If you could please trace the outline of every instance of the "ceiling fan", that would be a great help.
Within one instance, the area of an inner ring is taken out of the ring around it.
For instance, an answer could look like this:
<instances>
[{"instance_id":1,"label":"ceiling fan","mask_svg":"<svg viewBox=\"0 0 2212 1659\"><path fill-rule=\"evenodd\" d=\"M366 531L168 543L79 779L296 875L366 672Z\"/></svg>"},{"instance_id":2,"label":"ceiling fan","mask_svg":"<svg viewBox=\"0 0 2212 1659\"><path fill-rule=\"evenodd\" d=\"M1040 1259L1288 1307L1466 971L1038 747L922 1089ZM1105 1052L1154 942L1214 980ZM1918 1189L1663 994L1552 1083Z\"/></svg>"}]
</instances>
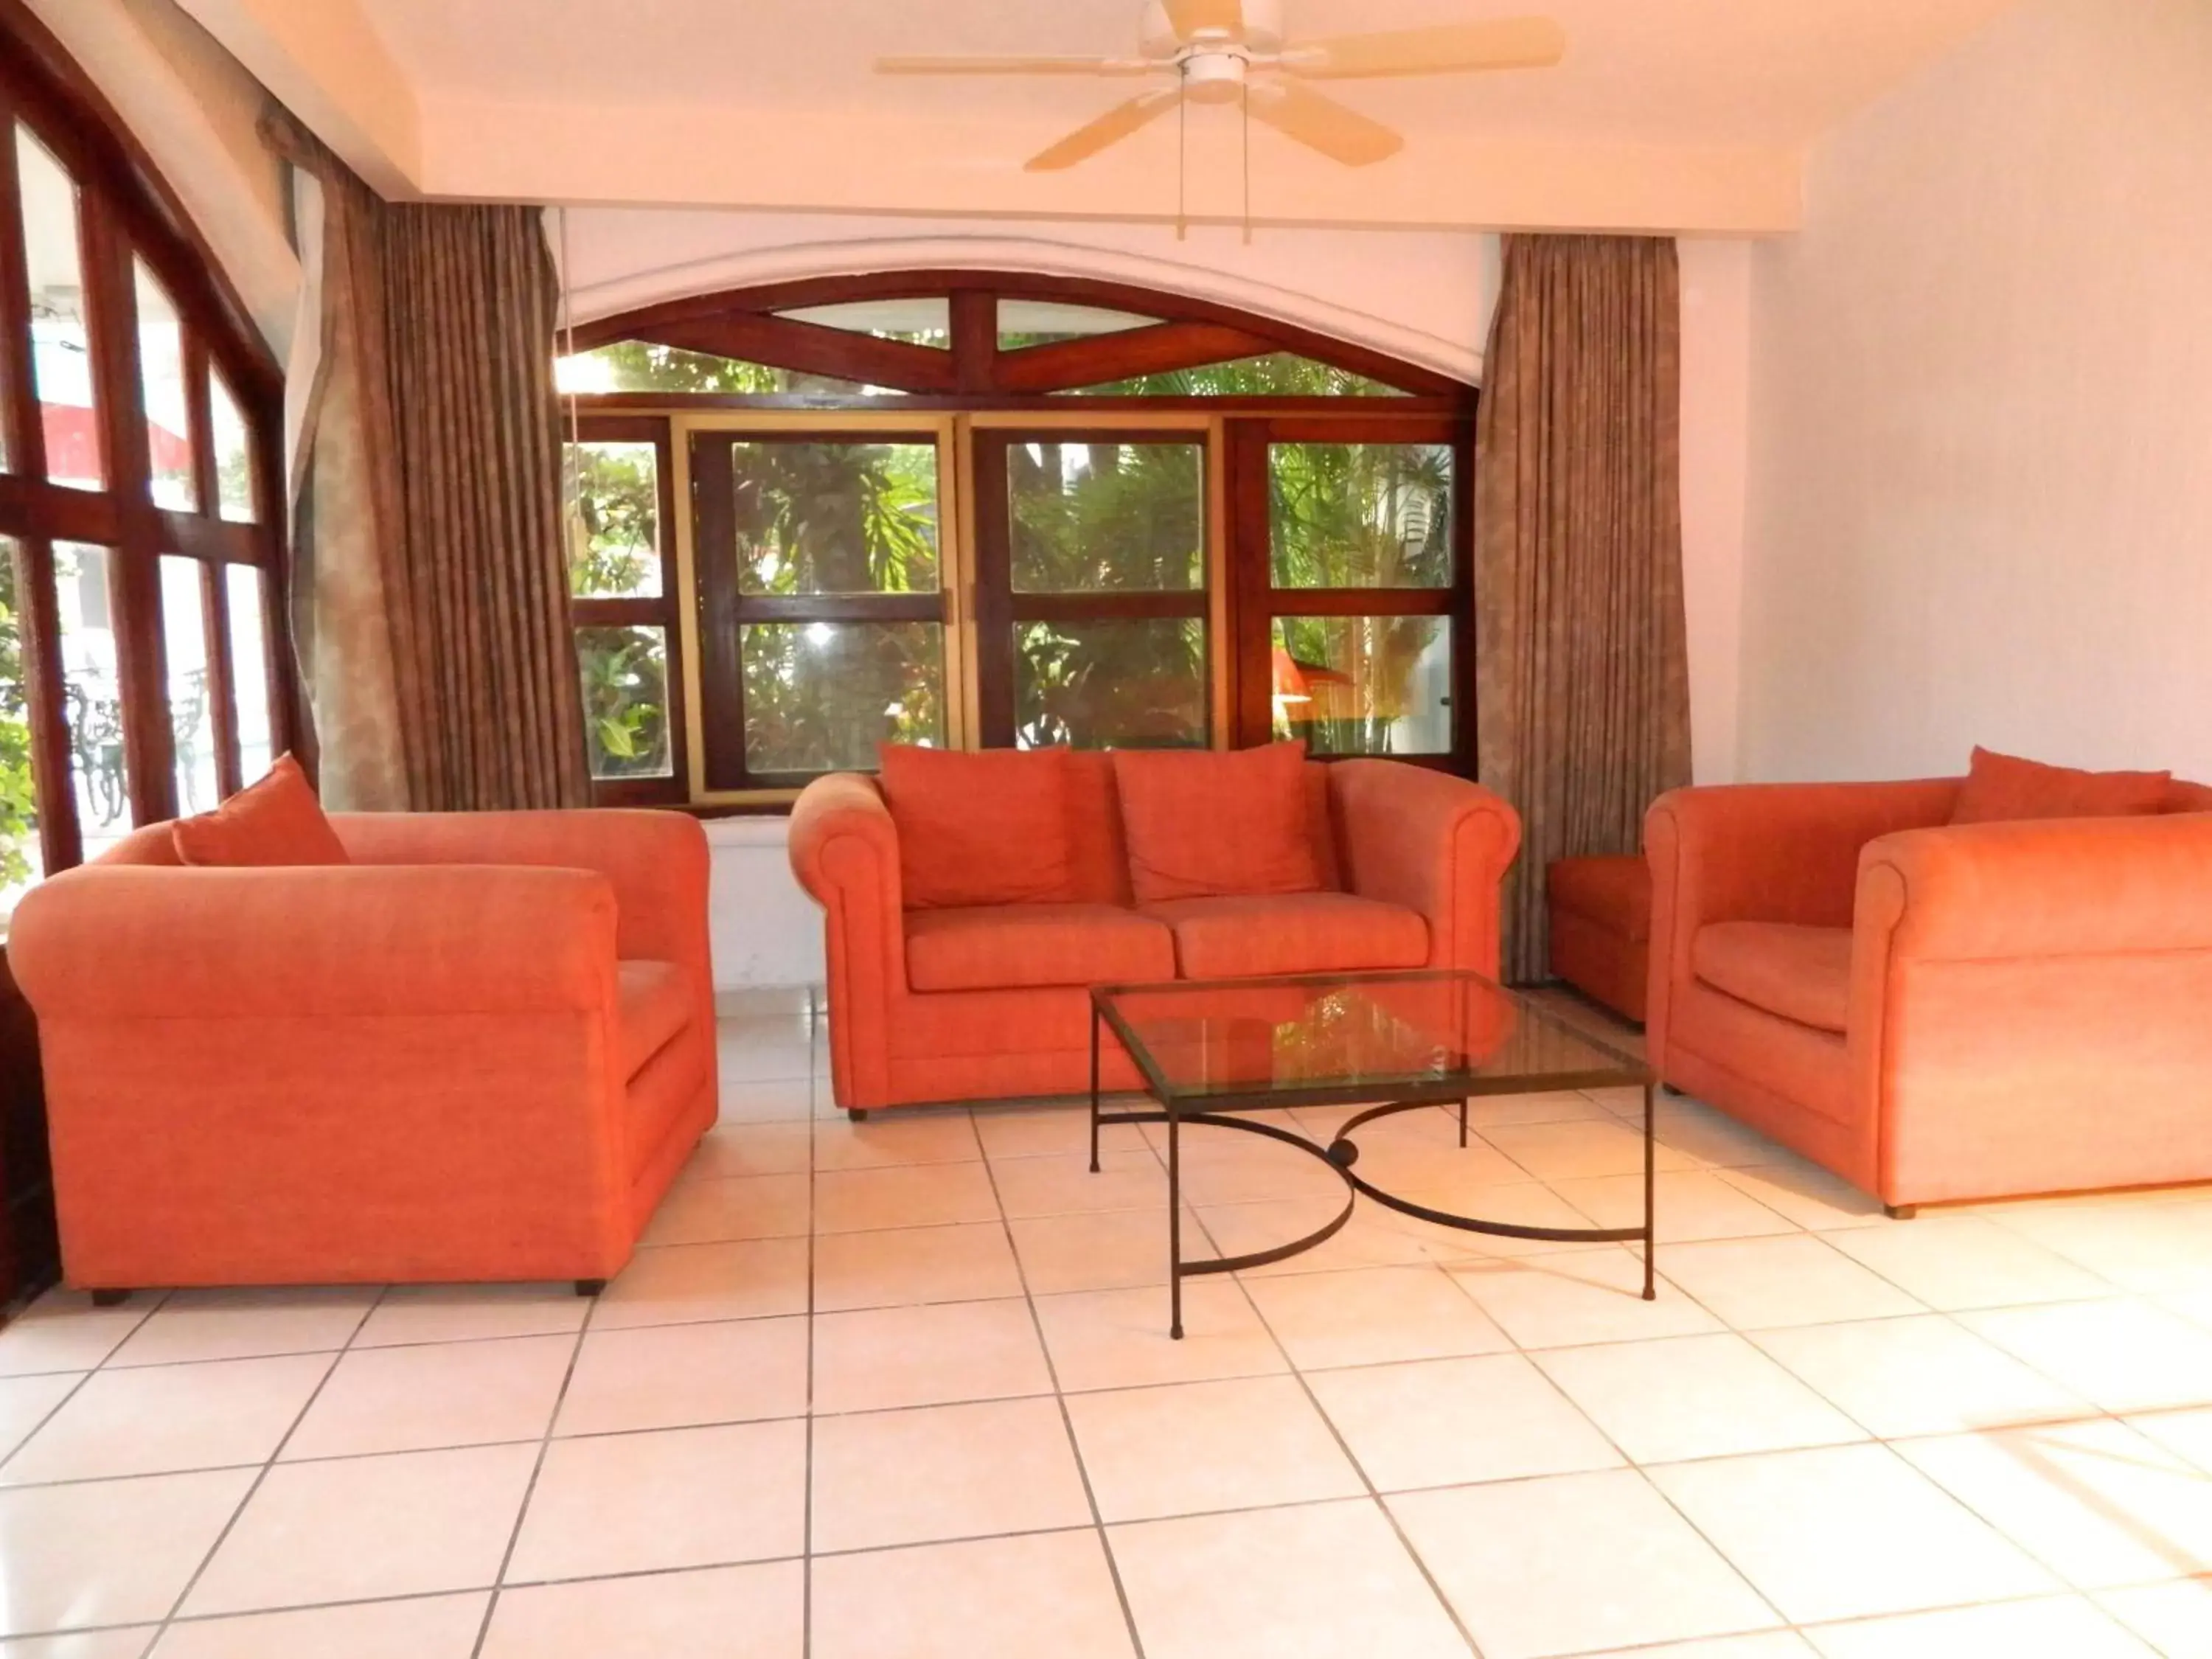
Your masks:
<instances>
[{"instance_id":1,"label":"ceiling fan","mask_svg":"<svg viewBox=\"0 0 2212 1659\"><path fill-rule=\"evenodd\" d=\"M1565 30L1547 17L1516 17L1290 42L1281 27L1281 0L1148 0L1143 19L1139 57L1129 58L955 56L893 57L877 60L878 72L899 75L1038 75L1137 78L1165 76L1173 80L1117 106L1026 161L1027 171L1064 170L1103 150L1181 105L1243 103L1248 114L1333 160L1354 167L1379 162L1403 148L1400 133L1315 89L1309 82L1453 74L1554 65L1565 52Z\"/></svg>"}]
</instances>

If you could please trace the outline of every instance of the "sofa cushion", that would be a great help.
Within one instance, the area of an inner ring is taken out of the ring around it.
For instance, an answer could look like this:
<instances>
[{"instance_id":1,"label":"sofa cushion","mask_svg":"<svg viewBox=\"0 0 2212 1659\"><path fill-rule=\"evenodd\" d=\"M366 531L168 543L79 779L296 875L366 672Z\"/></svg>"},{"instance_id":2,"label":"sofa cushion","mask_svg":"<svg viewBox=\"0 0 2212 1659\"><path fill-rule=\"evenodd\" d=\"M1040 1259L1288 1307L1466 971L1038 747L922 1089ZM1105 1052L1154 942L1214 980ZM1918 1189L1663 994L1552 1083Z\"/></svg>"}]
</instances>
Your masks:
<instances>
[{"instance_id":1,"label":"sofa cushion","mask_svg":"<svg viewBox=\"0 0 2212 1659\"><path fill-rule=\"evenodd\" d=\"M1547 872L1547 890L1550 904L1598 924L1625 939L1640 942L1649 939L1652 891L1648 865L1641 855L1567 857L1552 862Z\"/></svg>"},{"instance_id":2,"label":"sofa cushion","mask_svg":"<svg viewBox=\"0 0 2212 1659\"><path fill-rule=\"evenodd\" d=\"M1425 966L1431 951L1427 924L1418 912L1348 894L1320 892L1223 896L1176 900L1143 907L1143 914L1165 922L1174 934L1176 961L1184 978L1217 978Z\"/></svg>"},{"instance_id":3,"label":"sofa cushion","mask_svg":"<svg viewBox=\"0 0 2212 1659\"><path fill-rule=\"evenodd\" d=\"M172 846L183 864L197 866L258 866L345 865L351 861L297 762L289 753L279 757L266 775L208 813L177 820L171 827Z\"/></svg>"},{"instance_id":4,"label":"sofa cushion","mask_svg":"<svg viewBox=\"0 0 2212 1659\"><path fill-rule=\"evenodd\" d=\"M1852 929L1738 921L1710 924L1699 929L1692 944L1692 959L1694 974L1711 987L1771 1013L1815 1029L1842 1034L1846 1029Z\"/></svg>"},{"instance_id":5,"label":"sofa cushion","mask_svg":"<svg viewBox=\"0 0 2212 1659\"><path fill-rule=\"evenodd\" d=\"M915 992L969 991L1165 980L1175 977L1175 949L1168 928L1129 909L1097 904L1047 903L934 909L908 913L905 919L908 981Z\"/></svg>"},{"instance_id":6,"label":"sofa cushion","mask_svg":"<svg viewBox=\"0 0 2212 1659\"><path fill-rule=\"evenodd\" d=\"M1975 747L1972 752L1970 773L1957 798L1950 821L1954 824L2011 820L2141 815L2158 812L2165 806L2172 778L2171 772L2094 772L2045 764Z\"/></svg>"},{"instance_id":7,"label":"sofa cushion","mask_svg":"<svg viewBox=\"0 0 2212 1659\"><path fill-rule=\"evenodd\" d=\"M679 1034L694 1013L693 989L685 971L677 963L653 959L624 959L617 963L622 1074L625 1080L635 1077L660 1049Z\"/></svg>"},{"instance_id":8,"label":"sofa cushion","mask_svg":"<svg viewBox=\"0 0 2212 1659\"><path fill-rule=\"evenodd\" d=\"M1134 896L1140 905L1201 896L1305 892L1320 890L1303 741L1229 752L1195 750L1115 750L1113 756Z\"/></svg>"},{"instance_id":9,"label":"sofa cushion","mask_svg":"<svg viewBox=\"0 0 2212 1659\"><path fill-rule=\"evenodd\" d=\"M955 751L887 744L881 746L879 786L897 832L903 905L911 909L1060 901L1071 896L1069 751L1063 748Z\"/></svg>"}]
</instances>

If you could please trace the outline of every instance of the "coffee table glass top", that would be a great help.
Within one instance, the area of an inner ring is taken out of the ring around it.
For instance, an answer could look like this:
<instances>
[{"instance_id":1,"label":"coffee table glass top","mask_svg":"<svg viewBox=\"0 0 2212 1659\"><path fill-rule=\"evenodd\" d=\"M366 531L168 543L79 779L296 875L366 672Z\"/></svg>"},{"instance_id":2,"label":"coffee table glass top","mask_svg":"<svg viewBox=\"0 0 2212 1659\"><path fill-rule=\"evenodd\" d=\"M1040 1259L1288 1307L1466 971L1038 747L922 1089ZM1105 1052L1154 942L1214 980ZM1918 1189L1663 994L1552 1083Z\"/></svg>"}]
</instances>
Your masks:
<instances>
[{"instance_id":1,"label":"coffee table glass top","mask_svg":"<svg viewBox=\"0 0 2212 1659\"><path fill-rule=\"evenodd\" d=\"M1197 1109L1234 1109L1237 1105L1320 1103L1383 1098L1406 1100L1645 1083L1650 1075L1642 1060L1577 1029L1528 999L1470 972L1333 974L1244 981L1190 981L1097 988L1093 1001L1160 1099Z\"/></svg>"}]
</instances>

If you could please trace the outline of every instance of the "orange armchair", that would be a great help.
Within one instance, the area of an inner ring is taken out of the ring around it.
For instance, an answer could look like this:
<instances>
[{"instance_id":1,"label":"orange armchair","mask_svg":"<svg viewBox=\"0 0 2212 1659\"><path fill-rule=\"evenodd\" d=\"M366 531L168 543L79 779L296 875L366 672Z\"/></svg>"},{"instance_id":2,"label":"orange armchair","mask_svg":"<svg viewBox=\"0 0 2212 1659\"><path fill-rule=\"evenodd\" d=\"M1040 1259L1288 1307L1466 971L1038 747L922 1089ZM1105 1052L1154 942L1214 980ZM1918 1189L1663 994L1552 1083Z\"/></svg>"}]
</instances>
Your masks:
<instances>
[{"instance_id":1,"label":"orange armchair","mask_svg":"<svg viewBox=\"0 0 2212 1659\"><path fill-rule=\"evenodd\" d=\"M717 1110L716 1055L706 917L708 853L701 826L684 815L647 812L334 816L352 865L229 869L178 866L161 825L27 894L13 919L9 960L39 1019L64 1271L72 1285L104 1291L154 1285L569 1279L588 1290L622 1267L653 1208Z\"/></svg>"},{"instance_id":2,"label":"orange armchair","mask_svg":"<svg viewBox=\"0 0 2212 1659\"><path fill-rule=\"evenodd\" d=\"M1664 795L1650 810L1644 835L1654 890L1646 1048L1659 1073L1824 1165L1900 1212L1933 1202L2212 1179L2212 798L2178 782L2159 816L1948 824L1958 779L1917 782L1696 788Z\"/></svg>"}]
</instances>

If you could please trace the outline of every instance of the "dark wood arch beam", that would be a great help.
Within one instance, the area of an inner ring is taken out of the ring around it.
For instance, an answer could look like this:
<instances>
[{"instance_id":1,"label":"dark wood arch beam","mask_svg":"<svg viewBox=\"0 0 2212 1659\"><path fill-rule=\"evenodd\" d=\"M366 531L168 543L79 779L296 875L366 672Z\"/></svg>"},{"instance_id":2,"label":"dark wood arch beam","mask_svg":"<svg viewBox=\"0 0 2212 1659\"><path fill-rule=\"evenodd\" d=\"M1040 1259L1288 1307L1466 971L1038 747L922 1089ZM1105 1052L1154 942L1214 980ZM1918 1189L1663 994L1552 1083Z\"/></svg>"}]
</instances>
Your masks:
<instances>
[{"instance_id":1,"label":"dark wood arch beam","mask_svg":"<svg viewBox=\"0 0 2212 1659\"><path fill-rule=\"evenodd\" d=\"M920 393L951 392L956 386L954 356L948 350L881 338L859 332L753 313L731 312L679 321L671 321L629 330L622 337L646 340L691 351L765 363L811 374Z\"/></svg>"},{"instance_id":2,"label":"dark wood arch beam","mask_svg":"<svg viewBox=\"0 0 2212 1659\"><path fill-rule=\"evenodd\" d=\"M1052 392L1110 383L1142 375L1195 368L1267 353L1276 348L1263 337L1212 323L1164 323L1159 325L1037 345L996 355L996 385L1002 390L1025 392Z\"/></svg>"}]
</instances>

